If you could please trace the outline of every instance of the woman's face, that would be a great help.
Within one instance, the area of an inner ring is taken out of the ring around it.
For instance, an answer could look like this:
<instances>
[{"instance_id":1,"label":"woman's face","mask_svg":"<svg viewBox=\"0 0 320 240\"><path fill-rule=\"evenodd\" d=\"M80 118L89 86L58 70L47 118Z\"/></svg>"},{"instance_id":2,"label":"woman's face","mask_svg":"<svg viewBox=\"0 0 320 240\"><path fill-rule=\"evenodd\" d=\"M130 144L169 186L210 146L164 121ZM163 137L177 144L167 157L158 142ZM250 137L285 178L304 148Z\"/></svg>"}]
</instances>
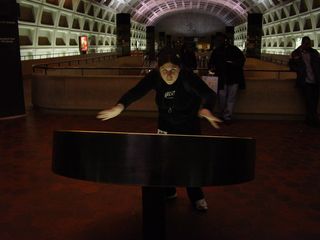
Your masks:
<instances>
[{"instance_id":1,"label":"woman's face","mask_svg":"<svg viewBox=\"0 0 320 240\"><path fill-rule=\"evenodd\" d=\"M180 69L181 68L177 65L173 64L169 62L164 64L159 68L162 79L169 85L172 85L177 79L179 75Z\"/></svg>"}]
</instances>

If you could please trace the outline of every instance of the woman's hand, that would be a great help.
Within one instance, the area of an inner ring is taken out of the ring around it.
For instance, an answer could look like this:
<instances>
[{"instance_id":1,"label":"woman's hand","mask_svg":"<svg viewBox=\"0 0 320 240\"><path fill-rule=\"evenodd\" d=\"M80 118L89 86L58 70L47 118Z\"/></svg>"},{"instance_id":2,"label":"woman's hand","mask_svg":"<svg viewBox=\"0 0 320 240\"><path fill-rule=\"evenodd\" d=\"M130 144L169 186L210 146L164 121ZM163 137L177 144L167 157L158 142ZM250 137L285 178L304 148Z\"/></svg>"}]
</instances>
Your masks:
<instances>
[{"instance_id":1,"label":"woman's hand","mask_svg":"<svg viewBox=\"0 0 320 240\"><path fill-rule=\"evenodd\" d=\"M96 118L101 119L103 121L113 118L117 116L124 110L124 106L121 104L117 104L117 105L109 109L105 110L99 112Z\"/></svg>"},{"instance_id":2,"label":"woman's hand","mask_svg":"<svg viewBox=\"0 0 320 240\"><path fill-rule=\"evenodd\" d=\"M206 118L210 123L213 127L218 129L220 128L218 124L222 122L219 118L215 117L208 109L202 108L204 109L200 109L198 113L199 116L202 117Z\"/></svg>"}]
</instances>

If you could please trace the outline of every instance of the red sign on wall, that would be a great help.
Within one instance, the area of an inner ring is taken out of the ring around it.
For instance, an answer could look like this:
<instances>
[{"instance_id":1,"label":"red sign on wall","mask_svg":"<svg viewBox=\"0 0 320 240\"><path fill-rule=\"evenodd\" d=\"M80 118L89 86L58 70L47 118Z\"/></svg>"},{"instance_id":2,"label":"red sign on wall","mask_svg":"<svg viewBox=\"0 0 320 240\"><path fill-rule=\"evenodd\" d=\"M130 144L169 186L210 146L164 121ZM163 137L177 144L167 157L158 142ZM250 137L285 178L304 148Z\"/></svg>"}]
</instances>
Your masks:
<instances>
[{"instance_id":1,"label":"red sign on wall","mask_svg":"<svg viewBox=\"0 0 320 240\"><path fill-rule=\"evenodd\" d=\"M79 39L80 52L85 53L87 53L88 49L88 37L86 36L80 36Z\"/></svg>"}]
</instances>

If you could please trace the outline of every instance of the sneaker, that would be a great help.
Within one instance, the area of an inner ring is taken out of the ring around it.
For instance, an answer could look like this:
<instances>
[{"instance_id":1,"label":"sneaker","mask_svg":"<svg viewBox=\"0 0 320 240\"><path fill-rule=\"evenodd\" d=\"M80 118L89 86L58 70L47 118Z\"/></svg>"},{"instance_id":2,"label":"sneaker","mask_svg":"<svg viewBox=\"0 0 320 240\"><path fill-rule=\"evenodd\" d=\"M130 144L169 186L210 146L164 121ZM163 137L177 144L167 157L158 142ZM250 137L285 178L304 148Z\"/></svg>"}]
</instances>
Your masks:
<instances>
[{"instance_id":1,"label":"sneaker","mask_svg":"<svg viewBox=\"0 0 320 240\"><path fill-rule=\"evenodd\" d=\"M199 211L207 211L208 209L208 205L205 199L204 198L199 200L198 200L194 202L195 209Z\"/></svg>"},{"instance_id":2,"label":"sneaker","mask_svg":"<svg viewBox=\"0 0 320 240\"><path fill-rule=\"evenodd\" d=\"M233 120L229 118L227 119L223 119L223 123L225 123L227 125L231 125L233 122Z\"/></svg>"},{"instance_id":3,"label":"sneaker","mask_svg":"<svg viewBox=\"0 0 320 240\"><path fill-rule=\"evenodd\" d=\"M169 200L177 198L177 194L175 191L175 193L171 195L168 195L167 194L166 199Z\"/></svg>"}]
</instances>

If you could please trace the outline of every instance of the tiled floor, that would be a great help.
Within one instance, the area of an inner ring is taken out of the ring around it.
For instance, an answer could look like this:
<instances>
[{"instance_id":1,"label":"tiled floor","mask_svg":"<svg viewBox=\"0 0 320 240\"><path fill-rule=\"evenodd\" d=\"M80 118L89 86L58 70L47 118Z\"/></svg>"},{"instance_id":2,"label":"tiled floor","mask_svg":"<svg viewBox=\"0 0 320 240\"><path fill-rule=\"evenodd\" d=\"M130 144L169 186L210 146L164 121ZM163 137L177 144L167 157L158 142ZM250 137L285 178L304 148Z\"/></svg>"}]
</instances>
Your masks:
<instances>
[{"instance_id":1,"label":"tiled floor","mask_svg":"<svg viewBox=\"0 0 320 240\"><path fill-rule=\"evenodd\" d=\"M92 115L82 115L44 114L28 110L27 118L0 121L0 240L52 239L57 240L122 240L141 239L141 194L139 186L127 186L86 182L57 176L51 172L52 132L57 129L73 129L145 132L155 132L156 120L152 118L128 116L124 115L106 122L100 122ZM204 134L217 135L249 136L257 139L256 179L248 183L230 186L204 188L210 211L204 214L193 213L183 188L178 189L178 198L167 205L167 239L238 240L319 240L320 234L320 129L311 128L298 121L268 121L240 120L231 125L222 125L220 130L212 129L206 121L202 122Z\"/></svg>"}]
</instances>

